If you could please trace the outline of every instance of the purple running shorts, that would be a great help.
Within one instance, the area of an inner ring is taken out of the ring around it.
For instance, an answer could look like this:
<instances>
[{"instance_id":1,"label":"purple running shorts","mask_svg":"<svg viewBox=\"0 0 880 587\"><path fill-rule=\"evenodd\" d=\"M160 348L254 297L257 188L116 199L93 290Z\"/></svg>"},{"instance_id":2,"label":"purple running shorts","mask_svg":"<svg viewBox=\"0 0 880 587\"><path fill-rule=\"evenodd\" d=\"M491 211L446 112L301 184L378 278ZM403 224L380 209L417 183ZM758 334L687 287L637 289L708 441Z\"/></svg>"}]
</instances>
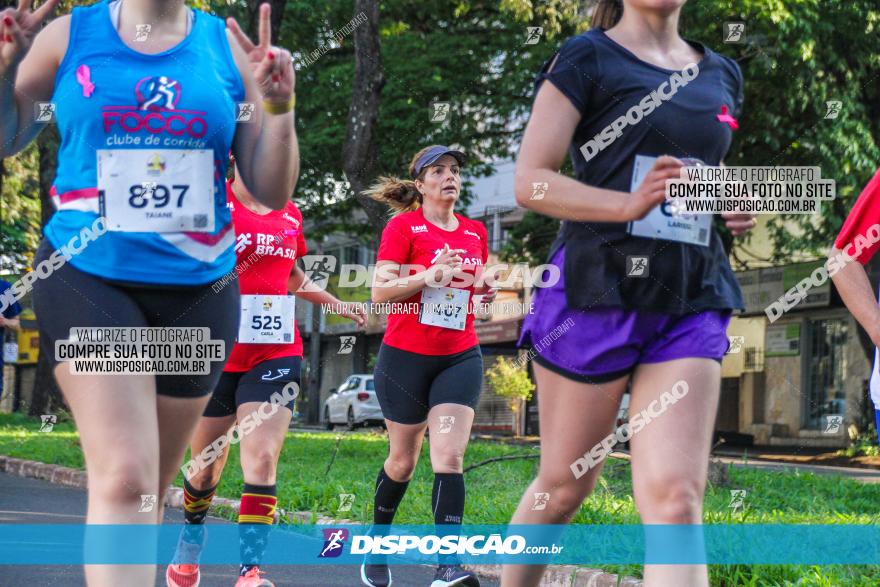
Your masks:
<instances>
[{"instance_id":1,"label":"purple running shorts","mask_svg":"<svg viewBox=\"0 0 880 587\"><path fill-rule=\"evenodd\" d=\"M710 310L682 315L612 307L600 307L582 310L569 308L566 300L564 278L564 247L560 247L550 262L560 268L560 279L554 286L537 289L534 299L534 312L525 318L518 346L533 348L535 363L575 381L590 383L601 383L613 380L632 372L639 363L656 363L685 358L708 358L720 362L730 346L726 332L732 310Z\"/></svg>"}]
</instances>

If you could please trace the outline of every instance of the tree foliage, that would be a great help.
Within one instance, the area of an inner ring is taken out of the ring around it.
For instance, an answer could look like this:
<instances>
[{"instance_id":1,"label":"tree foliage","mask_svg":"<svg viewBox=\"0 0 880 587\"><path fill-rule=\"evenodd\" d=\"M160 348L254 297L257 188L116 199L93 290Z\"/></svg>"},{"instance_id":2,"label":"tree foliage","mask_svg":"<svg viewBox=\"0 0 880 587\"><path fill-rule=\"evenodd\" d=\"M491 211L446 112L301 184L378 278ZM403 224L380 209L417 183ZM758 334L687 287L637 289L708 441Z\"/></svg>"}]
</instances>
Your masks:
<instances>
[{"instance_id":1,"label":"tree foliage","mask_svg":"<svg viewBox=\"0 0 880 587\"><path fill-rule=\"evenodd\" d=\"M40 232L40 208L37 148L34 143L17 156L4 159L0 168L2 183L0 190L0 274L18 274L29 262L38 244Z\"/></svg>"},{"instance_id":2,"label":"tree foliage","mask_svg":"<svg viewBox=\"0 0 880 587\"><path fill-rule=\"evenodd\" d=\"M824 250L838 230L855 197L877 167L880 155L877 139L880 122L880 36L877 29L880 10L875 0L703 0L686 3L681 22L682 33L738 60L745 75L746 106L727 163L733 165L813 165L821 167L823 176L837 179L839 200L823 207L822 214L774 218L769 226L775 246L773 261L781 262L795 252ZM377 125L376 174L404 174L412 154L427 143L455 144L470 153L469 173L489 174L492 161L514 156L531 105L533 76L564 39L587 27L589 2L566 0L386 0L381 3L381 50L385 78ZM292 50L297 58L297 128L302 152L302 173L295 198L309 221L317 223L310 236L339 231L371 239L376 229L367 226L344 175L343 149L354 75L353 35L335 35L355 17L355 0L287 0L277 30L276 43ZM6 160L0 207L2 251L21 264L38 240L38 185L33 151ZM511 253L519 253L539 259L553 238L556 221L529 218L517 228ZM237 17L249 29L257 3L252 0L198 0L199 7ZM742 43L722 43L724 22L741 21L747 25ZM449 102L451 114L445 123L430 122L433 102ZM839 118L825 119L826 101L839 100L843 105ZM528 26L544 28L537 44L525 44ZM303 59L318 50L315 62ZM58 12L70 12L69 1Z\"/></svg>"},{"instance_id":3,"label":"tree foliage","mask_svg":"<svg viewBox=\"0 0 880 587\"><path fill-rule=\"evenodd\" d=\"M521 402L530 400L536 387L529 376L528 372L519 364L505 357L500 357L495 361L494 365L485 371L485 375L488 382L495 394L506 399L512 411L517 412Z\"/></svg>"},{"instance_id":4,"label":"tree foliage","mask_svg":"<svg viewBox=\"0 0 880 587\"><path fill-rule=\"evenodd\" d=\"M388 0L381 4L381 48L386 82L382 90L377 135L379 139L376 174L404 175L413 154L426 144L455 144L471 155L467 171L477 174L489 173L492 160L513 156L530 103L530 87L534 74L546 58L547 44L526 45L527 26L542 26L538 18L546 9L530 13L523 2L473 1L417 0ZM351 0L331 0L317 5L309 1L289 1L281 36L288 46L306 55L328 42L332 47L315 62L297 70L298 130L303 161L297 199L307 218L319 224L318 233L340 231L365 235L374 231L358 224L357 206L343 175L342 147L352 86L353 58L351 39L335 40L333 34L353 18ZM445 123L431 122L433 102L449 102L450 114ZM574 33L573 23L558 18L559 23L544 33L566 35ZM576 2L557 2L559 6Z\"/></svg>"},{"instance_id":5,"label":"tree foliage","mask_svg":"<svg viewBox=\"0 0 880 587\"><path fill-rule=\"evenodd\" d=\"M688 2L681 26L686 35L706 42L739 61L745 80L745 109L727 163L731 165L791 165L820 167L823 177L836 179L838 199L822 208L821 214L778 216L771 218L770 231L775 248L771 261L783 262L795 253L823 254L832 242L854 200L880 163L880 148L876 139L880 126L880 80L876 74L880 65L880 7L875 0L743 0L733 3L733 11L725 1ZM713 40L722 38L723 21L741 21L747 23L743 43L721 47ZM826 119L826 101L842 101L842 111L838 117Z\"/></svg>"},{"instance_id":6,"label":"tree foliage","mask_svg":"<svg viewBox=\"0 0 880 587\"><path fill-rule=\"evenodd\" d=\"M745 107L726 164L735 165L819 166L823 177L836 180L838 198L815 215L777 215L770 219L769 232L774 248L767 260L783 264L795 254L820 256L829 248L854 200L880 164L880 150L876 138L880 129L880 30L880 7L875 0L705 0L687 2L682 13L681 28L682 34L738 61L745 79ZM527 217L513 232L507 251L511 260L530 260L549 248L557 222L548 218ZM745 22L745 33L740 44L723 44L724 22ZM837 118L825 119L827 101L842 101L842 112ZM732 240L724 228L721 235L729 249ZM547 57L556 47L545 47Z\"/></svg>"}]
</instances>

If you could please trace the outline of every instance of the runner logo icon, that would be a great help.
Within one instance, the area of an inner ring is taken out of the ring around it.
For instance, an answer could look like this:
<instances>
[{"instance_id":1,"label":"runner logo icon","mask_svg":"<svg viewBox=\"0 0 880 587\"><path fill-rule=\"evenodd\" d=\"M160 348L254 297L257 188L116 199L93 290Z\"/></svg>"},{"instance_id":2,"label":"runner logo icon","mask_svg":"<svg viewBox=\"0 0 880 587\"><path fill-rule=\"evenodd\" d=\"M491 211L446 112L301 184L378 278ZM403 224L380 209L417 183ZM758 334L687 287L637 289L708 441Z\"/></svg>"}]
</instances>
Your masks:
<instances>
[{"instance_id":1,"label":"runner logo icon","mask_svg":"<svg viewBox=\"0 0 880 587\"><path fill-rule=\"evenodd\" d=\"M153 494L141 494L141 504L138 511L140 513L148 513L153 511L155 506L157 503L157 495Z\"/></svg>"},{"instance_id":2,"label":"runner logo icon","mask_svg":"<svg viewBox=\"0 0 880 587\"><path fill-rule=\"evenodd\" d=\"M147 110L153 107L169 109L174 109L180 97L180 85L178 81L164 76L152 76L154 77L144 78L139 81L135 88L135 92L140 110Z\"/></svg>"},{"instance_id":3,"label":"runner logo icon","mask_svg":"<svg viewBox=\"0 0 880 587\"><path fill-rule=\"evenodd\" d=\"M349 536L349 531L346 529L323 529L324 537L324 543L322 551L318 556L320 558L333 558L338 557L342 554L344 545Z\"/></svg>"},{"instance_id":4,"label":"runner logo icon","mask_svg":"<svg viewBox=\"0 0 880 587\"><path fill-rule=\"evenodd\" d=\"M51 432L57 422L57 415L51 414L41 415L41 423L40 432Z\"/></svg>"},{"instance_id":5,"label":"runner logo icon","mask_svg":"<svg viewBox=\"0 0 880 587\"><path fill-rule=\"evenodd\" d=\"M826 419L826 426L823 433L827 434L831 434L838 433L840 429L843 422L843 415L829 415L825 417Z\"/></svg>"}]
</instances>

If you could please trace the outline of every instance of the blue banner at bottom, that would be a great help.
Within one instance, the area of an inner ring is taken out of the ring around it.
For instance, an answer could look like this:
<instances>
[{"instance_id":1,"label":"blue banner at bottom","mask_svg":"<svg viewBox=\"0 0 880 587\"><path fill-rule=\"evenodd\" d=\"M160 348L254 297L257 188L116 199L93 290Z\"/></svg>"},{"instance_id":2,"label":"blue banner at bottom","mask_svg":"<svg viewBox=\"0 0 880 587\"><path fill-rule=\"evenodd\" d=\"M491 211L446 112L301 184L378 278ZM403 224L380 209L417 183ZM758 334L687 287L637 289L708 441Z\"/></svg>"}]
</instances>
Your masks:
<instances>
[{"instance_id":1,"label":"blue banner at bottom","mask_svg":"<svg viewBox=\"0 0 880 587\"><path fill-rule=\"evenodd\" d=\"M583 525L560 526L538 525L467 525L442 528L428 525L369 526L365 525L294 525L274 526L211 524L204 526L164 525L0 525L0 564L44 565L77 564L158 564L195 562L196 556L202 564L227 564L241 562L241 551L247 549L249 540L259 544L262 565L359 565L366 557L391 564L412 564L451 561L466 564L838 564L880 564L880 527L873 525Z\"/></svg>"}]
</instances>

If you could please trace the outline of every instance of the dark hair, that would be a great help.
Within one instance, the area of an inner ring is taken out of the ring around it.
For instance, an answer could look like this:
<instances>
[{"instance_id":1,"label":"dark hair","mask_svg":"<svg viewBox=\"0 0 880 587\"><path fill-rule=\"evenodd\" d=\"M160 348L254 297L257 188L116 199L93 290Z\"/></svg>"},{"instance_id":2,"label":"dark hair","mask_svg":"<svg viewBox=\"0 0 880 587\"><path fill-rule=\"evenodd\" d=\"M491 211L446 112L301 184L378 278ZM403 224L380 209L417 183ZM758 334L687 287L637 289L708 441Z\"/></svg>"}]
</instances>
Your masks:
<instances>
[{"instance_id":1,"label":"dark hair","mask_svg":"<svg viewBox=\"0 0 880 587\"><path fill-rule=\"evenodd\" d=\"M623 0L598 0L594 7L592 15L592 26L601 28L605 30L609 29L616 25L622 17L624 8L623 4Z\"/></svg>"},{"instance_id":2,"label":"dark hair","mask_svg":"<svg viewBox=\"0 0 880 587\"><path fill-rule=\"evenodd\" d=\"M416 187L414 180L402 179L396 177L380 176L377 182L363 193L368 196L389 206L392 215L417 210L422 204L423 197ZM437 145L432 145L422 149L414 155L408 169L410 177L415 170L416 163L423 154ZM428 167L424 167L416 179L423 180Z\"/></svg>"}]
</instances>

